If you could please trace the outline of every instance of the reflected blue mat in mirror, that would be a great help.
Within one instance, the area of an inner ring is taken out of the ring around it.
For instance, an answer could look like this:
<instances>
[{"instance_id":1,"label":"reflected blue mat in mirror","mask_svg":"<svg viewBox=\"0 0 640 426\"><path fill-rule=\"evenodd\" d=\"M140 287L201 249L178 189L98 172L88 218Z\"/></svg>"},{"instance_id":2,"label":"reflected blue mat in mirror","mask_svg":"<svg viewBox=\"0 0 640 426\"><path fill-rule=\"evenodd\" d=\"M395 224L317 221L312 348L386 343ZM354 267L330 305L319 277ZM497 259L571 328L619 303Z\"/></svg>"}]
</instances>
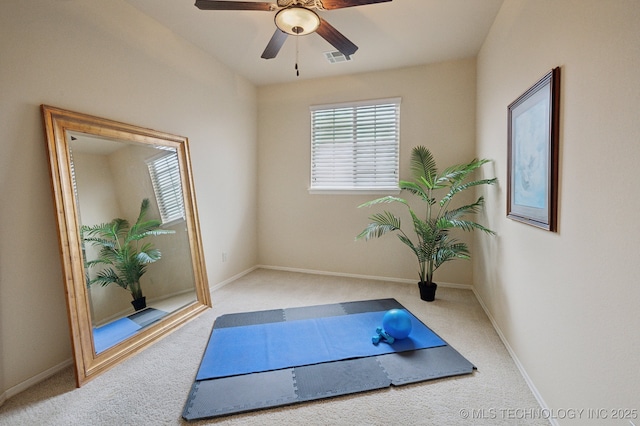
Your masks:
<instances>
[{"instance_id":1,"label":"reflected blue mat in mirror","mask_svg":"<svg viewBox=\"0 0 640 426\"><path fill-rule=\"evenodd\" d=\"M152 308L147 308L128 316L104 325L93 329L94 346L97 354L125 340L133 335L141 329L157 321L168 314L168 312Z\"/></svg>"},{"instance_id":2,"label":"reflected blue mat in mirror","mask_svg":"<svg viewBox=\"0 0 640 426\"><path fill-rule=\"evenodd\" d=\"M103 326L94 328L93 332L94 342L96 353L100 353L109 348L121 342L134 334L141 329L141 326L128 318L121 318L121 319L114 321Z\"/></svg>"}]
</instances>

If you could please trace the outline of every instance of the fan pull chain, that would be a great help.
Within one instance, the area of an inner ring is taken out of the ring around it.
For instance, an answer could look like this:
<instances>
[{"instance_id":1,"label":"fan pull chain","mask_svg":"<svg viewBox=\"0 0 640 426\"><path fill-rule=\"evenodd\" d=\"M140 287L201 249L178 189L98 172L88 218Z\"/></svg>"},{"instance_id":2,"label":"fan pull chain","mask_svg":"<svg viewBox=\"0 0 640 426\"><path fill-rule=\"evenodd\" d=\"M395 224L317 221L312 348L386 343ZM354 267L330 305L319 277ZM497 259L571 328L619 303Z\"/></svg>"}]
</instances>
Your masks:
<instances>
[{"instance_id":1,"label":"fan pull chain","mask_svg":"<svg viewBox=\"0 0 640 426\"><path fill-rule=\"evenodd\" d=\"M299 53L299 40L298 42L299 36L295 36L296 40L296 56L295 65L296 75L298 78L300 74L299 71L298 63Z\"/></svg>"}]
</instances>

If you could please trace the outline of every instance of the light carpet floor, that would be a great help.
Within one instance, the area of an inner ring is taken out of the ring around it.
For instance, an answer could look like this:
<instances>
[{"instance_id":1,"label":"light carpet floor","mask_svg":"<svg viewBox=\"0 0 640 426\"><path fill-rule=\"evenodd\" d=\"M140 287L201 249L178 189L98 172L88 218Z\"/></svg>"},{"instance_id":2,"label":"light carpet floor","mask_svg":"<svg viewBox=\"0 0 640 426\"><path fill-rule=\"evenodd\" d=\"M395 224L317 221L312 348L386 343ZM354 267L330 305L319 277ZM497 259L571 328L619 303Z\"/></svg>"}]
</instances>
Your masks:
<instances>
[{"instance_id":1,"label":"light carpet floor","mask_svg":"<svg viewBox=\"0 0 640 426\"><path fill-rule=\"evenodd\" d=\"M547 420L533 418L540 407L472 292L468 290L439 287L435 302L428 303L420 300L417 285L258 269L212 292L213 308L140 353L78 389L74 387L73 370L69 368L9 399L0 409L0 425L200 425L209 424L234 425L549 425ZM211 420L185 422L181 415L216 317L222 314L382 298L395 298L477 367L473 374L260 411Z\"/></svg>"}]
</instances>

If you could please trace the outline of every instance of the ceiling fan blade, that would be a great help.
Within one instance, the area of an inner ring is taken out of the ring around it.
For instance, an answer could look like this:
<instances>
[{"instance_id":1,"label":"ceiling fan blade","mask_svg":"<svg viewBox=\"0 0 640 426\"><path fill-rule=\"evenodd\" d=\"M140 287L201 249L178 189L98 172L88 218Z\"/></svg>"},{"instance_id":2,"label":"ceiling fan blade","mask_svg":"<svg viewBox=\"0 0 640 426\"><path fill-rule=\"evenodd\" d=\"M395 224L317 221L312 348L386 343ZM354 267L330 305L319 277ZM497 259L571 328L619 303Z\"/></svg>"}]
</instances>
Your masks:
<instances>
[{"instance_id":1,"label":"ceiling fan blade","mask_svg":"<svg viewBox=\"0 0 640 426\"><path fill-rule=\"evenodd\" d=\"M261 57L261 58L266 59L271 59L276 57L288 36L288 34L277 28L265 49Z\"/></svg>"},{"instance_id":2,"label":"ceiling fan blade","mask_svg":"<svg viewBox=\"0 0 640 426\"><path fill-rule=\"evenodd\" d=\"M322 9L329 10L344 8L349 7L367 5L372 4L393 1L391 0L319 0L322 5Z\"/></svg>"},{"instance_id":3,"label":"ceiling fan blade","mask_svg":"<svg viewBox=\"0 0 640 426\"><path fill-rule=\"evenodd\" d=\"M195 6L202 10L248 10L271 11L276 9L276 5L266 2L236 1L208 0L195 0Z\"/></svg>"},{"instance_id":4,"label":"ceiling fan blade","mask_svg":"<svg viewBox=\"0 0 640 426\"><path fill-rule=\"evenodd\" d=\"M324 19L320 18L321 23L316 32L344 55L347 59L358 50L358 47L337 30Z\"/></svg>"}]
</instances>

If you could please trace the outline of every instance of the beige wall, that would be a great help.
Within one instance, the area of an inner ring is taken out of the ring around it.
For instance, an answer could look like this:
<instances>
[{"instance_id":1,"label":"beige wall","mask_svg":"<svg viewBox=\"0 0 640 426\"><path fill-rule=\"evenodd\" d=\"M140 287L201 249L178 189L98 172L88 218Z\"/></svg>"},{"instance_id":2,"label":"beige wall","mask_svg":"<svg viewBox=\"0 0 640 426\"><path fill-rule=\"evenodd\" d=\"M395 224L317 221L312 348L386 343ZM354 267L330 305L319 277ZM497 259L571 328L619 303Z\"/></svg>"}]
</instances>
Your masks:
<instances>
[{"instance_id":1,"label":"beige wall","mask_svg":"<svg viewBox=\"0 0 640 426\"><path fill-rule=\"evenodd\" d=\"M471 160L475 155L475 58L459 61L380 72L259 87L259 262L264 265L418 281L418 267L410 250L393 235L367 242L353 240L368 222L368 216L380 209L358 209L357 205L381 195L312 195L308 194L310 161L310 105L394 97L401 97L401 179L410 179L409 160L412 147L422 144L429 146L441 167ZM471 261L443 266L435 275L437 281L462 284L472 284Z\"/></svg>"},{"instance_id":2,"label":"beige wall","mask_svg":"<svg viewBox=\"0 0 640 426\"><path fill-rule=\"evenodd\" d=\"M256 117L257 93L255 87L195 47L174 36L171 32L120 0L101 2L78 0L10 0L0 2L0 116L0 266L0 402L71 358L66 309L40 107L43 103L189 137L205 255L210 285L214 285L256 265ZM227 263L221 261L221 251L229 252Z\"/></svg>"},{"instance_id":3,"label":"beige wall","mask_svg":"<svg viewBox=\"0 0 640 426\"><path fill-rule=\"evenodd\" d=\"M640 381L640 299L638 249L640 234L637 217L640 206L635 170L640 158L640 2L634 0L580 1L506 0L478 57L478 154L498 159L495 172L503 183L498 192L488 192L490 223L499 233L498 239L478 238L476 250L485 253L476 264L475 287L514 353L549 408L618 408L639 409ZM507 105L554 66L562 67L559 200L559 233L550 233L506 219L506 141ZM625 419L612 424L630 424ZM588 424L583 418L575 424Z\"/></svg>"}]
</instances>

